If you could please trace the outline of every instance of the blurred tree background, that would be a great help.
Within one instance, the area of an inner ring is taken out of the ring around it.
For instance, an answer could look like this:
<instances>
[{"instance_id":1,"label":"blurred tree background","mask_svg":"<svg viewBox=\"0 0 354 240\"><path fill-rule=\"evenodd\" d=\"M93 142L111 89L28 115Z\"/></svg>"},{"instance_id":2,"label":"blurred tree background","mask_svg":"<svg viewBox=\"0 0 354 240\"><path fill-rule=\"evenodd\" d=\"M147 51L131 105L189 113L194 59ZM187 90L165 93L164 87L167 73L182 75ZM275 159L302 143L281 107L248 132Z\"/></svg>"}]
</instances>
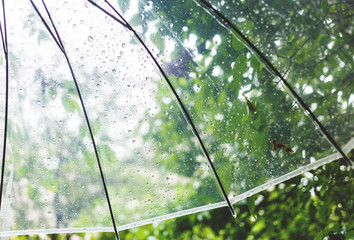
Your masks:
<instances>
[{"instance_id":1,"label":"blurred tree background","mask_svg":"<svg viewBox=\"0 0 354 240\"><path fill-rule=\"evenodd\" d=\"M317 169L289 180L274 187L261 192L248 199L234 205L239 215L234 219L227 208L222 208L210 211L199 213L119 232L120 237L127 240L144 239L201 239L228 239L304 239L327 240L354 239L354 180L353 171L338 160ZM103 240L114 239L114 233L84 233L80 234L69 234L41 236L21 236L9 238L14 240L29 239L54 239L61 240L72 239L96 239Z\"/></svg>"},{"instance_id":2,"label":"blurred tree background","mask_svg":"<svg viewBox=\"0 0 354 240\"><path fill-rule=\"evenodd\" d=\"M134 27L140 27L147 43L155 52L192 117L211 156L229 195L232 198L283 174L333 153L332 148L311 121L270 71L232 30L221 23L206 9L201 8L197 1L172 1L149 2L139 1L139 12L130 21ZM348 142L353 136L353 95L352 91L353 71L353 1L279 1L230 1L210 1L234 23L271 61L287 79L341 146ZM354 239L354 198L353 171L339 160L289 180L255 195L234 205L238 216L234 220L226 208L204 212L120 232L121 239L325 239ZM201 183L214 182L212 175L205 174L206 162L195 161L198 145L183 119L174 118L181 112L179 108L163 100L169 93L168 88L157 89L158 111L153 115L146 111L146 121L149 126L143 136L144 141L155 145L155 152L143 157L151 157L162 172L175 168L182 169L180 174L187 178L192 177L199 179L201 184L195 187L191 183L177 186L187 192L176 205L194 206L202 201L212 202L209 185ZM64 161L75 156L90 163L85 170L88 174L95 169L94 158L84 146L81 150L83 154L74 146L67 150L67 156L59 156L60 172L48 174L58 182L51 186L46 179L40 180L34 186L45 186L47 190L57 193L68 192L65 201L55 197L55 214L57 226L62 227L68 224L64 216L78 209L83 209L80 216L69 216L78 222L95 223L94 214L90 211L100 199L94 193L84 198L89 200L80 206L81 201L69 195L74 189L61 189L65 185L60 185L63 173L73 169L76 162ZM42 94L48 97L41 102L49 101L53 91L66 90L71 97L61 97L61 103L67 112L77 114L80 110L74 87L68 80L60 85L57 79L49 82ZM115 239L112 233L88 234L76 234L40 236L18 236L10 239ZM87 131L83 123L80 127L80 136L54 129L46 138L52 139L56 135L64 135L72 142L79 143ZM105 135L107 144L101 150L101 157L107 159L117 159L111 139ZM272 138L294 148L294 155L284 151L272 151ZM83 195L92 183L85 182L81 188L75 180L71 188L80 188ZM172 39L177 39L175 48L169 54L166 43ZM123 12L129 8L130 1L118 1ZM33 199L41 199L40 193L30 188ZM181 45L187 41L193 42L187 50ZM115 107L113 100L105 105L106 109ZM25 165L20 174L29 176ZM39 69L37 82L44 80ZM90 181L97 183L100 179L95 175ZM182 148L179 154L171 154L177 148ZM70 208L64 209L66 201L71 203ZM99 136L100 126L93 126ZM41 163L34 160L33 165L37 168ZM113 171L115 162L107 163ZM247 101L251 102L256 111L247 105ZM134 159L128 159L129 164L135 165ZM141 202L147 193L140 193ZM167 206L173 210L176 206L171 203ZM23 216L19 213L16 218L19 222ZM137 134L141 129L135 129L132 134ZM148 24L152 22L158 22L152 27ZM114 185L109 189L114 193ZM44 205L36 202L39 208ZM24 204L21 210L27 211Z\"/></svg>"}]
</instances>

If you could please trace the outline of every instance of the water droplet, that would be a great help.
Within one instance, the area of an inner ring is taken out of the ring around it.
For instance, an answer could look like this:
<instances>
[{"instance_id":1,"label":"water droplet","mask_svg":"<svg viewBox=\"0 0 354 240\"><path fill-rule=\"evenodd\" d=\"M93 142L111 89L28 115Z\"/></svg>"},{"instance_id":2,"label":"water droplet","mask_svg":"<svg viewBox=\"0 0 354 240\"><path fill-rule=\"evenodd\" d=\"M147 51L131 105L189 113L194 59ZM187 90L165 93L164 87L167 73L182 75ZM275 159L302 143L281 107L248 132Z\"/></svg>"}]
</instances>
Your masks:
<instances>
[{"instance_id":1,"label":"water droplet","mask_svg":"<svg viewBox=\"0 0 354 240\"><path fill-rule=\"evenodd\" d=\"M192 87L194 88L195 92L199 92L201 89L201 85L197 84L196 84Z\"/></svg>"}]
</instances>

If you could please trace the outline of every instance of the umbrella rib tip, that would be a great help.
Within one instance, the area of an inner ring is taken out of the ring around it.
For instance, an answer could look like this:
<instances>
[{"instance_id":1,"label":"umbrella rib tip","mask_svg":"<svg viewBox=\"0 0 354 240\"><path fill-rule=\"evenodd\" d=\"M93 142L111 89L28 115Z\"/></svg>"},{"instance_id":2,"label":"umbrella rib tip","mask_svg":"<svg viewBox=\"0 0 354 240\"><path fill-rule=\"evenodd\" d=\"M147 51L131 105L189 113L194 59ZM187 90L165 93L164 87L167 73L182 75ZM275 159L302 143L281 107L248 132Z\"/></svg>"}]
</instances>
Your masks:
<instances>
[{"instance_id":1,"label":"umbrella rib tip","mask_svg":"<svg viewBox=\"0 0 354 240\"><path fill-rule=\"evenodd\" d=\"M236 212L233 210L232 213L233 218L236 218L237 216Z\"/></svg>"},{"instance_id":2,"label":"umbrella rib tip","mask_svg":"<svg viewBox=\"0 0 354 240\"><path fill-rule=\"evenodd\" d=\"M238 217L237 216L237 215L232 205L229 205L229 208L231 213L234 218Z\"/></svg>"}]
</instances>

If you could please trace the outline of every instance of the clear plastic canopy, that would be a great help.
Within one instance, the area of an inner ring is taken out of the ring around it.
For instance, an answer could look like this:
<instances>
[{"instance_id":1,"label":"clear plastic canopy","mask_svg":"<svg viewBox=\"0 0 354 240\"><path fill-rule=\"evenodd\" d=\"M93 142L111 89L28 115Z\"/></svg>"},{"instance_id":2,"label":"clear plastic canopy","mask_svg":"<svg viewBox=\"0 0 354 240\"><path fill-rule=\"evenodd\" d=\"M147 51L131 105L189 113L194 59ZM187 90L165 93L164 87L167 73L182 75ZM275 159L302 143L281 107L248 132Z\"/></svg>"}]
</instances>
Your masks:
<instances>
[{"instance_id":1,"label":"clear plastic canopy","mask_svg":"<svg viewBox=\"0 0 354 240\"><path fill-rule=\"evenodd\" d=\"M3 153L4 132L7 132L5 158L1 165L4 169L0 224L1 228L0 236L37 233L113 231L111 215L107 201L108 196L117 229L121 230L205 210L227 206L227 200L234 203L276 184L309 170L343 157L353 148L353 108L354 97L351 85L354 73L350 40L350 18L330 14L337 9L326 1L316 2L267 3L254 1L208 1L209 5L197 0L141 1L111 1L112 8L104 1L94 3L83 1L33 1L5 1L5 17L1 17L2 31L7 30L8 65L6 69L6 54L1 55L0 81L1 87L0 148ZM6 91L6 71L10 88ZM282 74L280 78L272 68L276 68ZM233 27L239 29L244 36L240 35ZM5 117L9 122L4 130ZM102 172L107 190L103 186ZM259 51L270 61L265 61ZM255 45L251 45L243 37Z\"/></svg>"}]
</instances>

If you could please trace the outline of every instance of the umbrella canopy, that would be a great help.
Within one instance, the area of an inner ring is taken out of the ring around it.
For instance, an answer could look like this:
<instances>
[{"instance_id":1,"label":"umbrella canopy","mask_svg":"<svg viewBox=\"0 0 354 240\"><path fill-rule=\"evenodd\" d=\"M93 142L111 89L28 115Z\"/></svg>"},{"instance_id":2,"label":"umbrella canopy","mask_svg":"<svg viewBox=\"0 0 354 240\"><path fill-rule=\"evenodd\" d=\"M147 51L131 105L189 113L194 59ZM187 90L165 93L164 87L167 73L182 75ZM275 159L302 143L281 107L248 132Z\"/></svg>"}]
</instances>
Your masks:
<instances>
[{"instance_id":1,"label":"umbrella canopy","mask_svg":"<svg viewBox=\"0 0 354 240\"><path fill-rule=\"evenodd\" d=\"M210 209L228 206L232 214L237 215L231 204L304 172L340 158L351 164L346 154L353 148L352 110L354 98L352 92L353 67L351 42L352 20L345 3L321 1L282 2L263 3L256 1L206 1L202 0L170 1L30 1L3 1L3 14L1 24L3 52L1 63L1 123L1 145L3 154L1 182L1 236L35 233L53 233L99 231L116 231Z\"/></svg>"}]
</instances>

